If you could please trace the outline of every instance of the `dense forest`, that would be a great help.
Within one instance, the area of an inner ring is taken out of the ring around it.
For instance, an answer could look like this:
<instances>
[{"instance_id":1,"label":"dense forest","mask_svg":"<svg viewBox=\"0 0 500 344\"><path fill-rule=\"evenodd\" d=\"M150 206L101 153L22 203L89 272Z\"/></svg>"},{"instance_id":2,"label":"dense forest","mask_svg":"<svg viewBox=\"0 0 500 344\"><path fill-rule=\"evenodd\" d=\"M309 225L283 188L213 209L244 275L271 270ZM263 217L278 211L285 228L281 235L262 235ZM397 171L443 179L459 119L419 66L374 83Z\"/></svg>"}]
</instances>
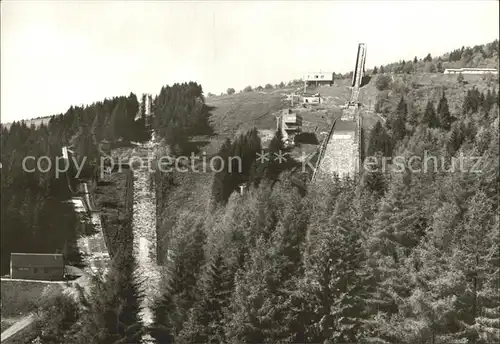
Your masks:
<instances>
[{"instance_id":1,"label":"dense forest","mask_svg":"<svg viewBox=\"0 0 500 344\"><path fill-rule=\"evenodd\" d=\"M135 122L139 109L139 104L135 95L131 93L129 97L120 97L109 99L84 107L72 107L64 114L52 116L48 124L28 127L24 122L14 122L8 129L2 125L1 132L1 188L2 192L1 213L1 235L2 275L9 273L10 252L63 253L68 263L78 264L80 260L76 246L77 236L84 234L81 224L70 204L64 202L74 195L73 191L77 190L77 170L74 164L69 165L68 172L55 175L56 158L62 157L62 147L71 145L77 163L84 166L78 178L90 178L94 175L99 157L98 144L103 140L111 141L136 139L145 137L144 120L141 115ZM28 156L33 156L36 160L27 160L25 165L31 172L25 171L23 167L23 159ZM35 163L41 158L47 156L40 161L41 170ZM61 159L59 165L64 166Z\"/></svg>"},{"instance_id":2,"label":"dense forest","mask_svg":"<svg viewBox=\"0 0 500 344\"><path fill-rule=\"evenodd\" d=\"M130 218L133 205L128 205L125 220L114 223L108 229L113 240L113 259L107 276L93 276L89 294L80 288L77 297L65 294L51 298L40 306L38 319L35 324L35 329L30 336L34 338L31 343L55 344L66 343L139 343L146 330L139 320L140 300L143 295L143 277L137 275L136 261L132 253L133 235ZM194 135L210 135L212 131L209 123L210 109L205 105L201 87L195 83L189 83L163 87L159 96L155 97L152 105L156 112L152 128L163 143L173 142L180 153L192 148L188 143ZM132 128L139 137L144 131L145 118L140 118ZM126 171L127 204L132 202L129 184L132 180L131 170ZM101 138L114 142L120 138L112 135L106 136L106 130ZM174 142L164 134L170 132L177 132ZM88 145L95 148L100 139L91 139L95 146ZM168 186L169 175L164 173L165 182ZM124 140L131 140L136 137L130 134ZM179 113L186 118L179 119ZM139 111L144 114L144 108ZM156 182L161 183L161 178Z\"/></svg>"},{"instance_id":3,"label":"dense forest","mask_svg":"<svg viewBox=\"0 0 500 344\"><path fill-rule=\"evenodd\" d=\"M452 109L447 92L441 89L437 102L425 99L424 106L413 106L413 94L400 87L390 94L399 101L384 103L382 114L385 120L376 124L367 137L365 156L418 158L398 171L389 163L388 168L365 172L357 179L334 179L329 183L309 186L306 194L295 185L288 165L254 163L262 144L254 129L224 143L219 152L220 156L240 155L244 161L242 173L231 172L228 168L213 174L212 199L202 211L194 212L172 223L160 292L154 308L155 320L152 329L143 328L138 317L141 280L135 276L130 244L131 227L124 224L122 244L106 280L95 279L91 295L81 294L78 303L66 295L50 301L41 311L39 343L84 343L137 342L140 335L148 330L158 343L352 343L437 344L460 343L488 344L500 341L498 201L499 169L499 91L492 87L487 92L469 88L458 106ZM196 135L210 135L210 108L205 105L201 86L191 83L164 87L153 103L155 118L153 129L163 141L158 153L182 154L195 150L190 143ZM2 130L2 144L15 141L7 159L2 151L2 188L28 179L35 185L23 188L28 198L55 189L57 180L49 179L40 185L41 178L21 179L17 173L3 174L23 156L14 152L22 147L47 150L58 156L61 142L75 141L83 152L93 151L92 128L97 116L91 120L74 115L54 118L48 127L13 129L31 134L46 131L46 141L31 141ZM169 193L179 181L174 173L156 173L159 215L168 204ZM31 219L40 218L37 207L29 208L33 217L27 217L12 205L5 210L2 203L2 240L4 233L4 217L22 222L27 234L34 227ZM131 139L135 136L112 126L104 126L98 139ZM283 147L277 135L269 147L274 153ZM103 123L131 123L124 118L111 120L112 109ZM249 191L241 195L235 192L244 183ZM127 101L122 101L120 113L128 113ZM424 160L429 154L437 159ZM60 182L60 191L68 188Z\"/></svg>"},{"instance_id":4,"label":"dense forest","mask_svg":"<svg viewBox=\"0 0 500 344\"><path fill-rule=\"evenodd\" d=\"M171 86L162 87L159 94L153 101L154 122L153 127L158 138L162 139L165 145L169 146L173 154L181 155L182 154L187 155L197 149L190 144L190 138L198 135L209 136L213 134L213 130L210 124L211 108L205 104L202 87L194 82L178 84Z\"/></svg>"}]
</instances>

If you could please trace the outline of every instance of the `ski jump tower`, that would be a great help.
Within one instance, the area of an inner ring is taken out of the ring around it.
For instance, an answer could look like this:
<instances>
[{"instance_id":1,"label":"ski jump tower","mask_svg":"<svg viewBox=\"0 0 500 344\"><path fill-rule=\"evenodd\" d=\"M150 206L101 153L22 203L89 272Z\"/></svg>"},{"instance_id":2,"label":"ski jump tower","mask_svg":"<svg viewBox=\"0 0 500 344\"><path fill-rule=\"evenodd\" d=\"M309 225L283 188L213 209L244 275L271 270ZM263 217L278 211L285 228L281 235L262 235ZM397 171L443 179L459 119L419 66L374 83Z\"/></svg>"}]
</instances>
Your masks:
<instances>
[{"instance_id":1,"label":"ski jump tower","mask_svg":"<svg viewBox=\"0 0 500 344\"><path fill-rule=\"evenodd\" d=\"M366 52L366 44L360 43L358 47L357 59L355 69L353 74L352 87L351 97L349 103L350 106L358 106L359 90L361 86L362 79L364 75L365 70Z\"/></svg>"},{"instance_id":2,"label":"ski jump tower","mask_svg":"<svg viewBox=\"0 0 500 344\"><path fill-rule=\"evenodd\" d=\"M360 43L358 47L357 57L351 85L351 93L348 103L343 107L341 116L335 119L327 135L320 148L317 165L312 177L312 182L331 178L335 174L340 177L348 176L355 177L361 170L361 134L362 120L359 111L359 96L362 79L364 75L365 62L366 58L366 44Z\"/></svg>"},{"instance_id":3,"label":"ski jump tower","mask_svg":"<svg viewBox=\"0 0 500 344\"><path fill-rule=\"evenodd\" d=\"M359 106L359 95L363 77L365 72L366 50L366 43L359 43L358 48L356 63L351 84L351 91L350 98L348 102L344 108L343 119L352 119L355 111Z\"/></svg>"}]
</instances>

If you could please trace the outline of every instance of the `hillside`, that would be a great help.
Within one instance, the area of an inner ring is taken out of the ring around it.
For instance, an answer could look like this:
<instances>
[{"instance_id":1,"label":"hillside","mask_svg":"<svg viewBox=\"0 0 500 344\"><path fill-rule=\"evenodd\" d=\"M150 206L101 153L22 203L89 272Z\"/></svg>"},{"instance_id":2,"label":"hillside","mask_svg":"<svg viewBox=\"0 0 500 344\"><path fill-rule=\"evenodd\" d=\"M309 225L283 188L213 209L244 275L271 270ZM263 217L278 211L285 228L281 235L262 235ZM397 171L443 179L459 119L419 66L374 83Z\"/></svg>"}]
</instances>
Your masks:
<instances>
[{"instance_id":1,"label":"hillside","mask_svg":"<svg viewBox=\"0 0 500 344\"><path fill-rule=\"evenodd\" d=\"M482 92L498 82L498 78L469 75L464 76L464 83L459 83L456 76L445 75L439 72L427 73L416 69L410 74L396 72L383 74L390 79L388 88L381 91L376 86L377 77L382 74L367 75L367 83L361 88L360 101L365 109L363 113L363 125L365 141L367 146L372 127L379 121L384 121L390 111L394 109L403 95L408 102L409 112L412 116L422 112L428 99L435 99L436 105L444 89L449 100L450 110L454 113L460 112L467 90L475 88ZM211 121L216 135L205 139L207 144L201 148L209 156L216 153L226 138L234 139L236 135L241 134L256 126L264 138L265 133L273 134L276 125L274 116L278 110L291 106L284 95L293 92L302 93L302 88L293 87L280 89L237 93L232 95L212 96L206 99L207 104L213 108ZM161 210L160 237L168 237L178 220L187 214L203 213L207 206L211 191L212 173L177 173L174 178L176 186L169 190L168 202L163 205ZM311 109L298 109L303 117L303 131L316 134L317 144L300 146L290 153L295 158L315 152L328 130L335 113L346 103L350 94L350 78L341 78L331 87L308 88L306 92L319 93L326 103ZM376 113L377 103L384 103L383 111Z\"/></svg>"},{"instance_id":2,"label":"hillside","mask_svg":"<svg viewBox=\"0 0 500 344\"><path fill-rule=\"evenodd\" d=\"M207 99L206 104L213 107L212 114L212 123L216 132L220 135L233 135L239 131L245 131L255 127L263 129L275 124L269 120L271 114L286 106L283 95L289 89L284 89L279 92L244 92L232 95L214 96Z\"/></svg>"},{"instance_id":3,"label":"hillside","mask_svg":"<svg viewBox=\"0 0 500 344\"><path fill-rule=\"evenodd\" d=\"M375 170L365 169L358 178L329 178L309 186L306 195L297 190L292 177L273 163L236 173L172 173L170 183L160 185L163 196L158 208L158 229L166 268L171 275L165 278L164 295L158 298L157 323L163 327L153 334L160 341L172 337L181 342L203 342L215 337L230 342L349 342L405 344L426 343L492 343L500 338L498 319L498 220L498 126L499 102L496 76L450 76L434 71L430 57L410 73L392 71L374 74L360 93L367 156L377 158ZM246 122L262 131L274 128L272 113L244 110L238 100L241 95L220 96L219 110L214 110L215 141L220 133L233 132L233 142L222 145L219 154L255 158L255 130L234 139ZM309 91L320 93L325 102L313 109L295 109L304 115L304 129L320 138L349 94L348 79L338 81L334 87L322 87ZM404 158L403 169L397 170L391 159ZM267 147L274 153L280 148L279 137ZM244 95L257 109L259 95ZM243 181L249 189L241 194L234 192ZM482 158L476 171L469 158ZM353 147L339 145L346 152Z\"/></svg>"},{"instance_id":4,"label":"hillside","mask_svg":"<svg viewBox=\"0 0 500 344\"><path fill-rule=\"evenodd\" d=\"M484 92L490 89L495 89L498 84L499 80L498 76L480 75L463 75L464 83L459 83L457 75L446 75L439 73L419 73L421 74L401 75L392 75L390 83L387 89L380 91L375 90L375 93L369 98L373 108L379 101L382 105L380 111L385 114L396 105L402 95L409 100L409 110L419 112L423 111L428 100L437 102L444 92L449 101L450 111L454 113L460 112L465 96L469 90L476 89L480 92Z\"/></svg>"},{"instance_id":5,"label":"hillside","mask_svg":"<svg viewBox=\"0 0 500 344\"><path fill-rule=\"evenodd\" d=\"M51 118L51 116L47 116L49 117L44 117L33 119L28 119L23 121L26 123L27 126L35 125L33 126L38 127L42 124L43 124L47 125ZM10 123L2 123L2 126L6 127L8 130L12 124L12 122L8 122Z\"/></svg>"},{"instance_id":6,"label":"hillside","mask_svg":"<svg viewBox=\"0 0 500 344\"><path fill-rule=\"evenodd\" d=\"M367 70L368 74L375 73L435 73L433 72L441 73L447 68L468 68L472 67L491 68L498 68L499 60L499 42L497 38L495 41L484 44L476 45L472 47L462 47L446 53L440 56L433 56L429 53L424 56L415 56L413 60L402 60L384 65L372 67ZM368 66L372 65L368 62Z\"/></svg>"}]
</instances>

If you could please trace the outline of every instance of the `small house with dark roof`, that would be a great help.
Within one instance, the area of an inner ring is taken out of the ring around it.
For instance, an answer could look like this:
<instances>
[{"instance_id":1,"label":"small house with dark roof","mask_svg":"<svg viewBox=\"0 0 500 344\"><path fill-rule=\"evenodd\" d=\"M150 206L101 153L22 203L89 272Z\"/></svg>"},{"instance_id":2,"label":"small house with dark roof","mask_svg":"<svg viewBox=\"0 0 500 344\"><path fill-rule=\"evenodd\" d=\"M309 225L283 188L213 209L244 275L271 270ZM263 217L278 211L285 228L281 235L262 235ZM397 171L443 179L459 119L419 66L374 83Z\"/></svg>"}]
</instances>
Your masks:
<instances>
[{"instance_id":1,"label":"small house with dark roof","mask_svg":"<svg viewBox=\"0 0 500 344\"><path fill-rule=\"evenodd\" d=\"M10 274L11 278L16 279L42 280L57 281L63 280L65 268L63 256L62 254L51 254L29 253L11 253L10 270Z\"/></svg>"}]
</instances>

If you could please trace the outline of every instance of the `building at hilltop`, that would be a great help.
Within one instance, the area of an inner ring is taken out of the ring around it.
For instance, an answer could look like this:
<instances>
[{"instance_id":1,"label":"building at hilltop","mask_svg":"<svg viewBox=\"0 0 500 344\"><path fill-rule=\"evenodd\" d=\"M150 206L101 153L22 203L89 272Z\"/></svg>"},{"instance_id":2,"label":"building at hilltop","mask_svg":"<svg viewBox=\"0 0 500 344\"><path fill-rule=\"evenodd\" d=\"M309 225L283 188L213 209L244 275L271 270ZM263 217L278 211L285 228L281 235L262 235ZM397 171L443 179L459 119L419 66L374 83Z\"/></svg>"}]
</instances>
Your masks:
<instances>
[{"instance_id":1,"label":"building at hilltop","mask_svg":"<svg viewBox=\"0 0 500 344\"><path fill-rule=\"evenodd\" d=\"M323 86L332 86L334 82L334 73L330 72L319 72L315 73L310 73L305 76L304 81L304 85L305 87L310 86L316 86L314 87Z\"/></svg>"},{"instance_id":2,"label":"building at hilltop","mask_svg":"<svg viewBox=\"0 0 500 344\"><path fill-rule=\"evenodd\" d=\"M302 116L299 114L294 112L290 109L285 109L276 117L277 121L277 130L282 132L282 136L283 142L287 145L293 145L295 135L301 132L302 124Z\"/></svg>"},{"instance_id":3,"label":"building at hilltop","mask_svg":"<svg viewBox=\"0 0 500 344\"><path fill-rule=\"evenodd\" d=\"M482 68L476 67L478 68L448 68L444 70L443 74L476 74L474 75L481 74L490 74L490 73L495 75L499 74L496 68Z\"/></svg>"},{"instance_id":4,"label":"building at hilltop","mask_svg":"<svg viewBox=\"0 0 500 344\"><path fill-rule=\"evenodd\" d=\"M51 254L29 253L11 253L10 272L11 279L45 280L48 281L63 281L65 269L63 255L61 254Z\"/></svg>"}]
</instances>

